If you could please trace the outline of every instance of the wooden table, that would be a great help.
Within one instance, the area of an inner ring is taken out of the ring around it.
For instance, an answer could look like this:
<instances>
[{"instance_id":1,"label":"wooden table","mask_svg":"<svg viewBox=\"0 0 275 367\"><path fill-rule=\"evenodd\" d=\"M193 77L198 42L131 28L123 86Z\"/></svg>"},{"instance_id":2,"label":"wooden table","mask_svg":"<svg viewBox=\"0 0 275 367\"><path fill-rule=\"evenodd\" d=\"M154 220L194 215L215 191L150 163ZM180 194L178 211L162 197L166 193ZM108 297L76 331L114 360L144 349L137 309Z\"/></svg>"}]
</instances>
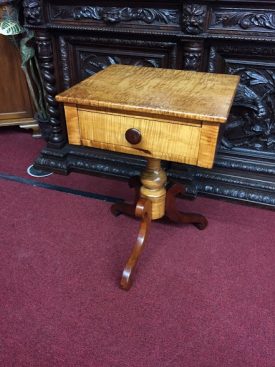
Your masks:
<instances>
[{"instance_id":1,"label":"wooden table","mask_svg":"<svg viewBox=\"0 0 275 367\"><path fill-rule=\"evenodd\" d=\"M158 69L121 65L113 65L56 96L57 101L64 103L69 143L147 157L147 166L140 179L134 178L129 182L136 190L135 204L119 203L112 205L112 213L118 215L122 213L140 218L141 222L137 240L124 269L120 285L124 289L129 289L132 283L133 274L146 240L151 220L161 219L165 216L174 222L181 223L191 223L201 230L207 226L207 219L200 214L182 213L176 209L175 197L185 189L176 184L167 189L167 180L165 172L161 167L161 159L209 168L213 165L219 129L221 124L226 122L239 80L238 76L165 69Z\"/></svg>"}]
</instances>

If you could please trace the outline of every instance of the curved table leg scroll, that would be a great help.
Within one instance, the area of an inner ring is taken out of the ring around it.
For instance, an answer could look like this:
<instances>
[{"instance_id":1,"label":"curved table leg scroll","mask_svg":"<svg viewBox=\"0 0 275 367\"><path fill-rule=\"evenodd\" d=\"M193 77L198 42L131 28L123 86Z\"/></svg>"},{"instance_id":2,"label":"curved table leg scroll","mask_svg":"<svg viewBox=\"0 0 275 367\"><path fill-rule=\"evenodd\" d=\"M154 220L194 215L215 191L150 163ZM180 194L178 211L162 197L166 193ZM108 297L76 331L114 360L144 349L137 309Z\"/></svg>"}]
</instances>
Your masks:
<instances>
[{"instance_id":1,"label":"curved table leg scroll","mask_svg":"<svg viewBox=\"0 0 275 367\"><path fill-rule=\"evenodd\" d=\"M194 225L199 229L201 230L205 229L208 223L206 218L202 215L193 213L183 213L177 210L176 205L176 196L184 191L184 187L178 184L174 184L169 190L168 188L166 199L166 217L167 217L172 221L177 223L190 224L190 223Z\"/></svg>"},{"instance_id":2,"label":"curved table leg scroll","mask_svg":"<svg viewBox=\"0 0 275 367\"><path fill-rule=\"evenodd\" d=\"M138 260L144 248L144 245L148 234L151 221L151 211L152 213L151 205L152 207L151 201L147 199L141 198L137 203L135 210L135 217L141 218L141 222L137 239L136 243L133 248L130 256L123 271L123 272L120 284L121 288L125 290L129 290L132 284L134 270L135 270Z\"/></svg>"}]
</instances>

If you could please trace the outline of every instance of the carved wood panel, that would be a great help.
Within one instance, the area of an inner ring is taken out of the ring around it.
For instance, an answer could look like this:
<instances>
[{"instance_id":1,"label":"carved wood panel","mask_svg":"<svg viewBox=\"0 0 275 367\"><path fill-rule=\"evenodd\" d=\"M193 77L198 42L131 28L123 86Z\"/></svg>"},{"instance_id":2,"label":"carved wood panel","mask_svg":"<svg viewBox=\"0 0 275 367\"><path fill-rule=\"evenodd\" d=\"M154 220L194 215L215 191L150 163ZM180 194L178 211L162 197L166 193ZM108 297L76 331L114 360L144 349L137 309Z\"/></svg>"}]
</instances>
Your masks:
<instances>
[{"instance_id":1,"label":"carved wood panel","mask_svg":"<svg viewBox=\"0 0 275 367\"><path fill-rule=\"evenodd\" d=\"M89 37L61 36L59 39L59 48L61 56L60 58L62 66L64 87L67 88L74 84L103 69L112 64L126 64L131 65L152 67L175 68L176 62L176 58L177 44L172 42L162 42L138 40L120 39L109 39Z\"/></svg>"},{"instance_id":2,"label":"carved wood panel","mask_svg":"<svg viewBox=\"0 0 275 367\"><path fill-rule=\"evenodd\" d=\"M269 9L240 9L237 11L233 8L220 7L216 8L213 8L209 24L209 30L229 31L262 32L273 33L275 29L275 10Z\"/></svg>"},{"instance_id":3,"label":"carved wood panel","mask_svg":"<svg viewBox=\"0 0 275 367\"><path fill-rule=\"evenodd\" d=\"M274 62L275 50L273 47L253 46L243 46L239 43L233 44L211 46L209 53L208 71L213 72L222 72L240 75L241 78L228 122L225 126L221 147L223 149L242 148L265 152L275 152L275 60Z\"/></svg>"}]
</instances>

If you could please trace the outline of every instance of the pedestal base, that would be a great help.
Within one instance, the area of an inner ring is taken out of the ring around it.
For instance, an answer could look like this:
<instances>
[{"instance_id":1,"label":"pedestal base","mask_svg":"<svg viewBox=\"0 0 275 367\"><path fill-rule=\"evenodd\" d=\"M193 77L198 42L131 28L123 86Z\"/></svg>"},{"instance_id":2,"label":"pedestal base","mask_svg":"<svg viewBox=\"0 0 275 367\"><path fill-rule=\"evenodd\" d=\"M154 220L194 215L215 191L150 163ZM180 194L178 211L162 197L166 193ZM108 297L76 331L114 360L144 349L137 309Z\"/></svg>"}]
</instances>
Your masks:
<instances>
[{"instance_id":1,"label":"pedestal base","mask_svg":"<svg viewBox=\"0 0 275 367\"><path fill-rule=\"evenodd\" d=\"M167 191L165 187L166 181L166 176L160 165L160 160L150 159L147 166L140 179L137 177L130 179L129 186L135 188L135 200L134 204L122 203L117 203L111 206L111 211L115 216L123 214L141 219L141 222L136 243L133 248L131 254L123 271L120 285L122 289L129 290L132 284L135 269L139 258L144 248L145 242L148 236L151 220L165 218L173 222L183 224L192 224L201 230L205 229L208 223L206 218L202 215L194 213L183 213L177 210L176 205L176 199L177 195L184 194L185 189L182 185L176 184L172 185Z\"/></svg>"}]
</instances>

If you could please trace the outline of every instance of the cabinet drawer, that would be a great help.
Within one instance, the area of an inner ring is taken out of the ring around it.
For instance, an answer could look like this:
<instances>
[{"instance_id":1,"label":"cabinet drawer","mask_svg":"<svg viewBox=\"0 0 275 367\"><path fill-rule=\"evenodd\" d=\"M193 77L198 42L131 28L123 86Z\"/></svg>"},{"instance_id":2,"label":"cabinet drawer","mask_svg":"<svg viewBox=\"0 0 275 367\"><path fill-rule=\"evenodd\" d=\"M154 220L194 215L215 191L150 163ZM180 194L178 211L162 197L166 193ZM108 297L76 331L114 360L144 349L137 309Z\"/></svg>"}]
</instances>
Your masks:
<instances>
[{"instance_id":1,"label":"cabinet drawer","mask_svg":"<svg viewBox=\"0 0 275 367\"><path fill-rule=\"evenodd\" d=\"M172 122L159 121L157 120L116 114L82 109L78 109L78 115L80 138L82 145L115 151L119 152L156 158L190 164L197 164L199 149L201 130L201 123L188 125ZM127 141L125 135L126 131L133 128L136 129L141 133L141 141L137 144L132 144Z\"/></svg>"}]
</instances>

